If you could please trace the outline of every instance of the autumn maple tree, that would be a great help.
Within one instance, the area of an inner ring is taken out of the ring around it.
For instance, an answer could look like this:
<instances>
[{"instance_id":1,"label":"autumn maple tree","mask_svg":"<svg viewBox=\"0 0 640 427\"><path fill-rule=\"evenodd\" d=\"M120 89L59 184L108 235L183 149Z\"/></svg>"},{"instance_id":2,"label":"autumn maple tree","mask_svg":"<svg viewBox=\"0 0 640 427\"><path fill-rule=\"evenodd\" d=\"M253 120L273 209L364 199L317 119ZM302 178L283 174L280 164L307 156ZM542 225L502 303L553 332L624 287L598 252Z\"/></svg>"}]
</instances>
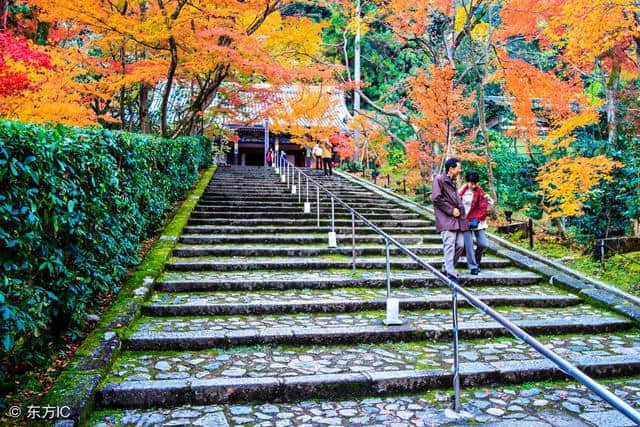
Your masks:
<instances>
[{"instance_id":1,"label":"autumn maple tree","mask_svg":"<svg viewBox=\"0 0 640 427\"><path fill-rule=\"evenodd\" d=\"M157 128L162 135L171 137L194 132L205 110L212 104L222 83L226 81L249 83L263 79L276 83L294 80L316 79L323 76L321 67L315 65L314 59L320 52L319 34L321 26L302 16L284 16L279 12L290 2L282 0L267 2L256 0L231 0L197 1L175 0L151 2L131 2L126 0L114 2L94 0L79 2L64 0L30 0L29 5L37 9L37 20L51 23L50 44L72 51L80 51L84 56L75 63L83 75L74 76L74 81L83 82L87 103L104 125L116 119L124 129L152 131L151 103L155 102L158 110Z\"/></svg>"}]
</instances>

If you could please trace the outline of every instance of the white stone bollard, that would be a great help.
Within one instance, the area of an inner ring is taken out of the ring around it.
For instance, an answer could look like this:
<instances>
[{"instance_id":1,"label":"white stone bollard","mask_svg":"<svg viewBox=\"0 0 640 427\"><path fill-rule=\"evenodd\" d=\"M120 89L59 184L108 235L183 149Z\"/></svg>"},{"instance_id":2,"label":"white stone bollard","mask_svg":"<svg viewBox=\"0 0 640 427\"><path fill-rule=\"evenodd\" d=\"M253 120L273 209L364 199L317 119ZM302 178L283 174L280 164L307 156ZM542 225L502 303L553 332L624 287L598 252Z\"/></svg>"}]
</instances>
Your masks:
<instances>
[{"instance_id":1,"label":"white stone bollard","mask_svg":"<svg viewBox=\"0 0 640 427\"><path fill-rule=\"evenodd\" d=\"M305 202L304 205L304 213L308 214L311 213L311 206L310 202Z\"/></svg>"},{"instance_id":2,"label":"white stone bollard","mask_svg":"<svg viewBox=\"0 0 640 427\"><path fill-rule=\"evenodd\" d=\"M399 317L399 298L388 298L386 301L386 319L382 322L386 325L400 325L403 323Z\"/></svg>"},{"instance_id":3,"label":"white stone bollard","mask_svg":"<svg viewBox=\"0 0 640 427\"><path fill-rule=\"evenodd\" d=\"M328 241L329 239L328 246L330 248L336 248L337 246L337 240L336 233L335 231L331 231L329 232L328 233Z\"/></svg>"}]
</instances>

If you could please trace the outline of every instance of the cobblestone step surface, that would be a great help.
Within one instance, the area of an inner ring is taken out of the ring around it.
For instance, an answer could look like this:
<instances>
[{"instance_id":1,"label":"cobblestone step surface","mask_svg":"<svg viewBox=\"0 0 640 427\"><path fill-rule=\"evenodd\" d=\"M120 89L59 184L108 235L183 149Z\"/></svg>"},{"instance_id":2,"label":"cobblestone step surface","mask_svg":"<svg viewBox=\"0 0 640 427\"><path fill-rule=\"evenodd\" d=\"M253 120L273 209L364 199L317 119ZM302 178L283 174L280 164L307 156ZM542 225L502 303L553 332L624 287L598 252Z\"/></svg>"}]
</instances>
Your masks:
<instances>
[{"instance_id":1,"label":"cobblestone step surface","mask_svg":"<svg viewBox=\"0 0 640 427\"><path fill-rule=\"evenodd\" d=\"M263 225L283 225L302 226L316 224L316 230L320 232L320 227L317 227L317 219L312 217L301 219L293 219L273 216L269 218L252 218L246 219L242 217L228 218L217 218L213 217L205 218L198 218L192 216L188 223L194 225L198 224L205 225L254 225L258 226ZM384 227L393 227L414 228L421 227L421 231L435 233L435 227L431 227L429 222L422 220L398 220L384 219L374 222L378 225ZM352 223L350 219L341 219L337 218L333 221L329 218L320 218L321 227L329 227L333 223L337 227L351 227ZM362 225L362 221L356 220L356 225Z\"/></svg>"},{"instance_id":2,"label":"cobblestone step surface","mask_svg":"<svg viewBox=\"0 0 640 427\"><path fill-rule=\"evenodd\" d=\"M227 256L283 257L281 256L308 257L334 254L343 255L350 255L354 252L352 247L344 246L337 248L330 248L326 245L308 246L281 246L275 247L255 246L245 245L234 247L227 245L181 245L175 248L173 252L174 257ZM385 246L362 246L358 245L355 249L356 256L368 256L372 255L385 256ZM442 245L418 246L409 246L413 252L419 255L436 255L442 253ZM389 250L391 255L401 255L402 253L399 248L395 248Z\"/></svg>"},{"instance_id":3,"label":"cobblestone step surface","mask_svg":"<svg viewBox=\"0 0 640 427\"><path fill-rule=\"evenodd\" d=\"M279 215L282 213L299 213L303 211L303 207L298 204L285 203L278 206L268 206L263 204L253 205L242 204L242 212L256 212L270 215ZM237 213L238 207L236 206L223 205L212 203L200 202L196 205L198 210L216 212L220 213L224 212ZM359 213L367 216L371 214L389 214L408 213L404 210L396 208L370 207L369 208L357 209ZM320 214L324 216L331 213L330 205L321 204ZM338 206L334 208L336 213L345 213L350 211ZM311 213L306 215L315 215L317 211L316 203L313 203Z\"/></svg>"},{"instance_id":4,"label":"cobblestone step surface","mask_svg":"<svg viewBox=\"0 0 640 427\"><path fill-rule=\"evenodd\" d=\"M141 310L145 315L162 316L182 316L205 315L296 313L306 313L323 312L330 313L351 312L363 310L378 310L386 308L386 290L341 289L330 292L304 292L238 293L219 293L155 294L150 304L144 305ZM565 307L579 304L582 300L574 296L566 295L550 295L542 289L523 289L516 295L508 295L504 288L486 288L482 292L474 293L486 303L495 306L552 307ZM451 293L443 290L436 291L423 289L403 289L394 291L393 296L400 299L400 309L416 309L451 308ZM469 306L463 299L458 305L464 307Z\"/></svg>"},{"instance_id":5,"label":"cobblestone step surface","mask_svg":"<svg viewBox=\"0 0 640 427\"><path fill-rule=\"evenodd\" d=\"M178 271L200 271L204 270L213 271L274 269L347 269L352 267L352 261L350 257L335 255L335 259L328 257L324 258L319 256L311 259L302 259L295 257L273 257L269 258L253 257L202 257L182 258L174 257L169 260L166 266L167 270ZM363 269L386 269L386 259L382 257L357 257L356 262L356 268ZM390 262L391 268L424 270L414 260L402 257L391 257ZM513 265L508 260L484 256L480 265L483 268L498 268ZM421 257L433 266L440 268L443 264L442 257ZM460 262L460 268L466 267L466 260Z\"/></svg>"},{"instance_id":6,"label":"cobblestone step surface","mask_svg":"<svg viewBox=\"0 0 640 427\"><path fill-rule=\"evenodd\" d=\"M328 239L327 234L272 234L245 234L241 235L235 234L184 234L179 238L179 242L187 244L217 244L222 243L229 244L244 243L248 244L257 243L306 244L321 244L325 247L328 243ZM441 237L434 235L402 235L393 237L400 243L406 245L414 245L422 243L441 243ZM384 239L378 235L364 234L357 234L355 239L357 244L366 243L384 243ZM339 247L346 245L351 245L352 239L352 235L341 234L337 234L336 239Z\"/></svg>"},{"instance_id":7,"label":"cobblestone step surface","mask_svg":"<svg viewBox=\"0 0 640 427\"><path fill-rule=\"evenodd\" d=\"M331 289L341 287L356 287L379 288L386 287L386 271L357 270L355 275L349 270L318 270L308 269L297 271L272 271L184 272L167 271L160 276L155 286L158 291L199 291L242 290L248 291L267 290L316 289ZM486 286L499 285L511 287L518 287L538 283L541 278L536 274L516 269L507 268L500 270L484 270L477 276L462 274L464 283L473 286ZM403 271L394 270L390 281L394 290L400 287L422 287L435 288L445 286L431 274L412 271Z\"/></svg>"},{"instance_id":8,"label":"cobblestone step surface","mask_svg":"<svg viewBox=\"0 0 640 427\"><path fill-rule=\"evenodd\" d=\"M365 395L369 392L388 394L400 390L411 393L424 391L443 386L451 381L452 375L448 370L431 369L427 370L369 371L347 373L286 376L243 377L223 376L210 379L183 379L143 381L108 382L98 393L98 398L102 405L112 407L147 407L190 403L207 404L247 401L272 402L279 399L290 400L294 397L298 399L347 397L357 395ZM542 376L552 380L564 378L565 374L543 358L517 361L461 364L461 380L464 384L474 386L504 382L517 384ZM640 372L640 356L588 356L576 358L572 361L584 371L595 377L611 374L636 375Z\"/></svg>"},{"instance_id":9,"label":"cobblestone step surface","mask_svg":"<svg viewBox=\"0 0 640 427\"><path fill-rule=\"evenodd\" d=\"M114 366L113 380L139 381L175 379L211 379L219 377L241 377L292 376L318 374L331 374L376 371L390 371L432 369L448 369L452 365L453 352L451 344L428 341L419 341L400 344L391 342L353 346L318 346L298 347L282 345L245 347L241 349L215 349L192 352L158 352L150 354L137 351L125 351ZM569 337L541 338L542 342L561 356L573 360L586 357L625 356L640 356L640 337L634 333L624 333L597 336L581 335ZM489 341L460 341L460 360L464 363L487 363L534 360L540 359L540 355L528 345L511 338Z\"/></svg>"},{"instance_id":10,"label":"cobblestone step surface","mask_svg":"<svg viewBox=\"0 0 640 427\"><path fill-rule=\"evenodd\" d=\"M249 212L243 212L242 218L247 219L265 218L290 219L307 219L316 220L315 213L307 214L301 210L290 212L281 212L275 213L267 211ZM217 212L215 207L207 208L200 208L193 210L191 217L195 219L224 219L235 218L238 216L237 212ZM421 218L416 214L398 213L368 213L367 218L375 222L375 220L416 220ZM346 212L335 212L335 218L342 220L351 218L350 213ZM331 212L324 211L322 217L326 218L330 216ZM432 224L428 221L423 221L424 224ZM356 220L356 224L361 222Z\"/></svg>"},{"instance_id":11,"label":"cobblestone step surface","mask_svg":"<svg viewBox=\"0 0 640 427\"><path fill-rule=\"evenodd\" d=\"M256 226L247 225L243 226L239 225L230 226L218 225L192 225L184 227L183 231L187 234L241 234L245 235L255 233L262 233L285 234L289 233L298 234L302 233L307 234L319 234L324 232L325 237L328 230L329 222L321 220L321 224L325 224L325 228L314 226L278 225L270 225ZM435 229L431 227L396 227L382 226L381 229L392 236L408 234L429 234L434 235ZM338 234L350 234L352 230L350 225L346 227L336 224L335 231ZM371 232L369 227L356 226L355 230L357 234L367 234Z\"/></svg>"},{"instance_id":12,"label":"cobblestone step surface","mask_svg":"<svg viewBox=\"0 0 640 427\"><path fill-rule=\"evenodd\" d=\"M287 427L291 426L308 427L323 425L377 427L391 426L398 427L448 426L461 425L487 425L503 427L550 427L554 426L591 427L622 427L633 426L631 422L580 384L561 382L521 387L475 388L461 391L461 401L468 418L459 419L449 408L450 396L443 392L403 395L392 397L347 398L342 400L305 400L292 403L270 403L207 405L188 405L162 409L113 410L95 413L90 426L101 427L108 423L127 427L151 425L166 426L182 425L227 427L239 425L269 427L278 426ZM604 384L617 395L623 398L635 408L640 409L640 379L634 377L623 380L608 381Z\"/></svg>"},{"instance_id":13,"label":"cobblestone step surface","mask_svg":"<svg viewBox=\"0 0 640 427\"><path fill-rule=\"evenodd\" d=\"M284 315L206 316L182 317L142 317L137 323L131 336L124 342L127 348L152 350L171 349L200 349L214 346L283 343L308 344L328 344L381 342L386 340L409 341L424 339L451 339L451 310L403 310L402 317L406 324L389 328L382 323L386 313L382 311L374 311L338 314L332 313L308 313ZM586 305L561 308L509 308L507 314L509 319L532 334L560 334L584 332L607 332L628 329L634 325L629 321ZM473 309L460 309L459 313L460 335L466 338L503 336L508 333L488 316Z\"/></svg>"}]
</instances>

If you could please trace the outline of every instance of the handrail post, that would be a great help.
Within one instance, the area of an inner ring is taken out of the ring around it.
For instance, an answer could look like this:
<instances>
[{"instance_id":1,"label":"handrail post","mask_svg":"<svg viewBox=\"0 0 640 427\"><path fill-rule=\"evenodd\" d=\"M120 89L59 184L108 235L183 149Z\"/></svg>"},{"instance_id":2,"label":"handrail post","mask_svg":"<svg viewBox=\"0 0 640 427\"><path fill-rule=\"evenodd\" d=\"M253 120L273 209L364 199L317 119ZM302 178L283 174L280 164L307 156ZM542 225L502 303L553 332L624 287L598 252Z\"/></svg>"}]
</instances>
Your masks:
<instances>
[{"instance_id":1,"label":"handrail post","mask_svg":"<svg viewBox=\"0 0 640 427\"><path fill-rule=\"evenodd\" d=\"M351 211L351 220L352 242L352 271L354 275L356 272L356 256L355 235L355 215L353 211Z\"/></svg>"},{"instance_id":2,"label":"handrail post","mask_svg":"<svg viewBox=\"0 0 640 427\"><path fill-rule=\"evenodd\" d=\"M331 197L331 229L328 234L328 238L329 242L328 246L331 248L336 248L337 246L337 239L335 229L334 207L334 199L335 198Z\"/></svg>"},{"instance_id":3,"label":"handrail post","mask_svg":"<svg viewBox=\"0 0 640 427\"><path fill-rule=\"evenodd\" d=\"M388 300L391 296L391 285L390 264L390 259L389 240L385 238L385 246L386 268L386 274L387 294L387 298Z\"/></svg>"},{"instance_id":4,"label":"handrail post","mask_svg":"<svg viewBox=\"0 0 640 427\"><path fill-rule=\"evenodd\" d=\"M460 399L459 354L459 344L457 298L457 291L454 287L452 290L452 311L453 333L453 369L454 373L453 377L454 399L454 408L455 412L459 412L461 408Z\"/></svg>"},{"instance_id":5,"label":"handrail post","mask_svg":"<svg viewBox=\"0 0 640 427\"><path fill-rule=\"evenodd\" d=\"M334 199L332 196L331 201L331 231L335 232L335 214Z\"/></svg>"},{"instance_id":6,"label":"handrail post","mask_svg":"<svg viewBox=\"0 0 640 427\"><path fill-rule=\"evenodd\" d=\"M301 201L301 174L299 170L298 172L298 187L300 187L300 191L298 191L298 203L302 202Z\"/></svg>"},{"instance_id":7,"label":"handrail post","mask_svg":"<svg viewBox=\"0 0 640 427\"><path fill-rule=\"evenodd\" d=\"M319 186L316 185L317 193L317 226L319 229L320 225L320 195Z\"/></svg>"},{"instance_id":8,"label":"handrail post","mask_svg":"<svg viewBox=\"0 0 640 427\"><path fill-rule=\"evenodd\" d=\"M307 175L305 173L306 185L306 200L304 204L304 208L303 212L307 214L311 213L311 208L309 200L309 179Z\"/></svg>"},{"instance_id":9,"label":"handrail post","mask_svg":"<svg viewBox=\"0 0 640 427\"><path fill-rule=\"evenodd\" d=\"M291 194L295 195L297 192L296 182L295 177L295 168L292 163L291 169L292 173L291 190Z\"/></svg>"},{"instance_id":10,"label":"handrail post","mask_svg":"<svg viewBox=\"0 0 640 427\"><path fill-rule=\"evenodd\" d=\"M399 317L399 298L391 298L391 279L389 238L385 236L385 246L386 268L386 281L387 287L386 310L386 317L383 323L388 326L396 325L400 325L403 323Z\"/></svg>"},{"instance_id":11,"label":"handrail post","mask_svg":"<svg viewBox=\"0 0 640 427\"><path fill-rule=\"evenodd\" d=\"M279 151L275 150L274 151L274 156L275 156L273 160L273 166L276 173L279 173L278 166L279 168Z\"/></svg>"}]
</instances>

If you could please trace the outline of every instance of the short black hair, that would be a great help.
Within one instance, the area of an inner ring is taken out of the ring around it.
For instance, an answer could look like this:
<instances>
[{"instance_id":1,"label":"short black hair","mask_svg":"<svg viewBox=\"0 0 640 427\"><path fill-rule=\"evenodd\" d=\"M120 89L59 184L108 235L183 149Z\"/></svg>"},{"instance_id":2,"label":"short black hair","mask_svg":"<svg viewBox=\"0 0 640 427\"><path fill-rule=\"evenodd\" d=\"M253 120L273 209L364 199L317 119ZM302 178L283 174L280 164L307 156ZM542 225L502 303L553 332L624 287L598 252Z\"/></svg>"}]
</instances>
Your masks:
<instances>
[{"instance_id":1,"label":"short black hair","mask_svg":"<svg viewBox=\"0 0 640 427\"><path fill-rule=\"evenodd\" d=\"M459 162L460 161L456 158L449 158L445 163L445 172L448 172L450 168L454 168Z\"/></svg>"},{"instance_id":2,"label":"short black hair","mask_svg":"<svg viewBox=\"0 0 640 427\"><path fill-rule=\"evenodd\" d=\"M479 176L477 172L471 171L466 173L466 181L469 182L474 183L478 183L479 181Z\"/></svg>"}]
</instances>

